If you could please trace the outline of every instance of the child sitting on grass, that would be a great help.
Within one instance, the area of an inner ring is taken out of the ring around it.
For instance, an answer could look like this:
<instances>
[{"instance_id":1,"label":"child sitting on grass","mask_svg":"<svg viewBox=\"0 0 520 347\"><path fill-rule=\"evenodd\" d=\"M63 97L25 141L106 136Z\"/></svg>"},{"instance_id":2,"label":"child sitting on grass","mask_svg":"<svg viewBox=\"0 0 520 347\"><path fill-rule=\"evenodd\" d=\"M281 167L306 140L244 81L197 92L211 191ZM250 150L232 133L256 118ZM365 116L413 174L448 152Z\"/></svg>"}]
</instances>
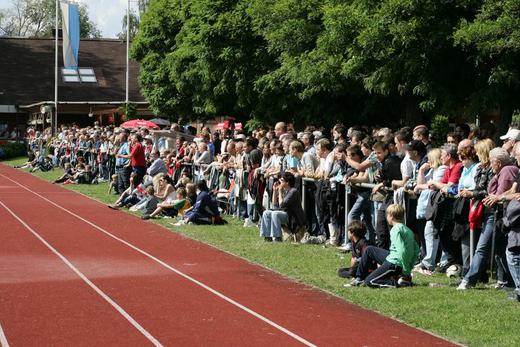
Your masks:
<instances>
[{"instance_id":1,"label":"child sitting on grass","mask_svg":"<svg viewBox=\"0 0 520 347\"><path fill-rule=\"evenodd\" d=\"M176 198L172 201L165 200L165 201L158 204L156 209L150 214L144 214L141 218L146 220L147 219L154 218L161 214L170 217L174 217L178 215L184 215L185 210L191 206L186 196L187 196L186 189L181 187L176 190Z\"/></svg>"},{"instance_id":2,"label":"child sitting on grass","mask_svg":"<svg viewBox=\"0 0 520 347\"><path fill-rule=\"evenodd\" d=\"M74 172L70 163L65 163L64 166L64 174L54 181L53 183L63 183L68 180L72 178L74 174Z\"/></svg>"},{"instance_id":3,"label":"child sitting on grass","mask_svg":"<svg viewBox=\"0 0 520 347\"><path fill-rule=\"evenodd\" d=\"M411 286L411 271L417 258L419 252L419 248L414 238L413 232L403 224L405 211L403 207L396 204L391 204L386 211L386 221L393 227L390 231L390 251L373 246L368 246L362 257L357 270L356 277L352 281L350 285L359 286L364 284L371 287L383 288L403 286ZM380 266L369 274L370 264L376 263Z\"/></svg>"},{"instance_id":4,"label":"child sitting on grass","mask_svg":"<svg viewBox=\"0 0 520 347\"><path fill-rule=\"evenodd\" d=\"M117 174L113 174L111 177L111 181L109 185L108 193L109 195L112 194L113 191L115 195L116 193L117 195L118 180L118 176Z\"/></svg>"},{"instance_id":5,"label":"child sitting on grass","mask_svg":"<svg viewBox=\"0 0 520 347\"><path fill-rule=\"evenodd\" d=\"M343 278L354 278L361 258L369 244L365 237L366 233L366 228L362 222L357 220L354 220L349 224L347 229L348 233L348 238L352 244L352 255L350 263L350 267L346 268L340 268L338 271L338 275Z\"/></svg>"},{"instance_id":6,"label":"child sitting on grass","mask_svg":"<svg viewBox=\"0 0 520 347\"><path fill-rule=\"evenodd\" d=\"M155 191L153 185L150 185L145 188L145 194L141 198L139 202L132 206L128 209L135 212L139 211L143 213L143 215L148 215L155 211L157 207L159 200L155 195Z\"/></svg>"}]
</instances>

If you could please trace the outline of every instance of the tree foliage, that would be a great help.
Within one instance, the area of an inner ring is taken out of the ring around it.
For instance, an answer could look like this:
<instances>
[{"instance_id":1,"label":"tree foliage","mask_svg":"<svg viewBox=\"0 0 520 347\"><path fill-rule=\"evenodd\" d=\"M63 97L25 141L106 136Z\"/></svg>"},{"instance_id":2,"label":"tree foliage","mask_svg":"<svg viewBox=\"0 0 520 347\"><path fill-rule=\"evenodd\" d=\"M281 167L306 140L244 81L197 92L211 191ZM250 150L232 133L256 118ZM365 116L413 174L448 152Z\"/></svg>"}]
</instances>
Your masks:
<instances>
[{"instance_id":1,"label":"tree foliage","mask_svg":"<svg viewBox=\"0 0 520 347\"><path fill-rule=\"evenodd\" d=\"M520 2L513 0L506 0L496 1L484 0L475 18L471 21L463 20L454 35L456 44L462 47L468 54L468 59L475 68L475 75L476 91L472 98L473 103L480 109L499 107L505 119L509 120L514 109L520 107L520 101L518 97L520 90Z\"/></svg>"},{"instance_id":2,"label":"tree foliage","mask_svg":"<svg viewBox=\"0 0 520 347\"><path fill-rule=\"evenodd\" d=\"M140 80L143 92L157 112L196 118L230 115L266 121L285 119L299 122L330 123L337 121L383 123L404 122L440 113L450 116L473 115L490 108L512 109L519 107L513 96L518 90L520 6L516 0L493 1L489 0L314 0L157 0L151 2L142 19L140 30L133 45L133 56L142 63Z\"/></svg>"},{"instance_id":3,"label":"tree foliage","mask_svg":"<svg viewBox=\"0 0 520 347\"><path fill-rule=\"evenodd\" d=\"M12 7L0 14L0 35L4 36L25 37L52 37L55 26L55 0L13 0ZM96 38L101 37L101 32L93 22L89 18L87 5L81 3L79 7L80 23L80 37L85 38ZM59 25L61 25L61 10L59 16Z\"/></svg>"}]
</instances>

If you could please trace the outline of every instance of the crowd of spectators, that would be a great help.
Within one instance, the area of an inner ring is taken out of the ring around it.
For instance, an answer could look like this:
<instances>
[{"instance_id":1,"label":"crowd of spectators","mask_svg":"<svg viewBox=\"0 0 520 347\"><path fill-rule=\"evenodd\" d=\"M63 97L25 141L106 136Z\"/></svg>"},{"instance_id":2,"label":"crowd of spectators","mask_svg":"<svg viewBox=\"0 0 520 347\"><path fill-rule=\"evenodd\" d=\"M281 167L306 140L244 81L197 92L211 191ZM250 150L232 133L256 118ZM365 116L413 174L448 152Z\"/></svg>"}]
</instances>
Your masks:
<instances>
[{"instance_id":1,"label":"crowd of spectators","mask_svg":"<svg viewBox=\"0 0 520 347\"><path fill-rule=\"evenodd\" d=\"M142 213L142 219L176 217L179 223L224 224L223 213L243 219L244 227L258 227L260 236L267 242L281 242L287 240L304 244L322 244L353 252L350 267L339 269L339 276L351 278L348 284L382 287L411 285L412 272L430 277L434 272L447 272L461 278L457 290L465 290L489 281L489 269L496 269L496 289L516 288L511 298L520 299L520 130L513 123L505 135L495 138L491 126L479 127L460 124L446 136L445 144L435 147L430 141L428 126L404 127L400 129L335 126L329 131L311 126L298 133L282 121L271 128L259 128L250 133L237 129L226 129L213 132L205 126L194 137L186 135L177 124L170 129L176 133L175 147L155 141L148 130L93 126L85 128L63 126L53 139L48 132L29 132L28 142L31 153L38 153L26 165L36 169L49 169L41 163L49 162L64 169L64 174L55 183L94 183L110 181L110 193L120 196L110 207L116 209L127 207ZM46 156L43 144L51 149Z\"/></svg>"}]
</instances>

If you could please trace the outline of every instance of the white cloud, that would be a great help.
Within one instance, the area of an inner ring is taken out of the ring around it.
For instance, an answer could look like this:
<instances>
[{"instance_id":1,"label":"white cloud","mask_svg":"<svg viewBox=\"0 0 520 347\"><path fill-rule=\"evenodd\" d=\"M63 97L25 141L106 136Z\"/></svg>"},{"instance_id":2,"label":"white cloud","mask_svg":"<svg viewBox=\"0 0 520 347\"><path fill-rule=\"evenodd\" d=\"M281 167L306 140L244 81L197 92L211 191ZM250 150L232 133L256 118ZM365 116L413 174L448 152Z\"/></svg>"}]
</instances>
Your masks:
<instances>
[{"instance_id":1,"label":"white cloud","mask_svg":"<svg viewBox=\"0 0 520 347\"><path fill-rule=\"evenodd\" d=\"M122 20L126 12L127 4L127 0L80 0L80 2L86 4L89 10L89 15L91 19L98 27L101 30L103 37L116 37L117 33L121 32L122 28ZM132 9L135 5L131 2L130 6Z\"/></svg>"}]
</instances>

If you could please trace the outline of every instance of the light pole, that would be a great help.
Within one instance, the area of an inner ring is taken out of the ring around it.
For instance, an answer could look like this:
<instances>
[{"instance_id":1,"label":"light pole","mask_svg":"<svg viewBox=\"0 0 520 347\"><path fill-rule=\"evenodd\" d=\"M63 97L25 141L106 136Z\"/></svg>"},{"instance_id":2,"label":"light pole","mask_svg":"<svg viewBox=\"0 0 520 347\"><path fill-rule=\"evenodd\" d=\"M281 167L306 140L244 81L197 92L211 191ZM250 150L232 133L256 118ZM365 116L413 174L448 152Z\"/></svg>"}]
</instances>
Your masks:
<instances>
[{"instance_id":1,"label":"light pole","mask_svg":"<svg viewBox=\"0 0 520 347\"><path fill-rule=\"evenodd\" d=\"M128 107L129 99L129 49L130 21L130 0L128 0L127 3L127 8L126 29L126 37L127 41L126 48L126 90L125 101L126 107Z\"/></svg>"},{"instance_id":2,"label":"light pole","mask_svg":"<svg viewBox=\"0 0 520 347\"><path fill-rule=\"evenodd\" d=\"M58 20L59 0L56 0L55 5L55 81L54 92L55 96L54 105L54 111L51 115L51 131L53 136L57 134L57 127L58 105Z\"/></svg>"}]
</instances>

